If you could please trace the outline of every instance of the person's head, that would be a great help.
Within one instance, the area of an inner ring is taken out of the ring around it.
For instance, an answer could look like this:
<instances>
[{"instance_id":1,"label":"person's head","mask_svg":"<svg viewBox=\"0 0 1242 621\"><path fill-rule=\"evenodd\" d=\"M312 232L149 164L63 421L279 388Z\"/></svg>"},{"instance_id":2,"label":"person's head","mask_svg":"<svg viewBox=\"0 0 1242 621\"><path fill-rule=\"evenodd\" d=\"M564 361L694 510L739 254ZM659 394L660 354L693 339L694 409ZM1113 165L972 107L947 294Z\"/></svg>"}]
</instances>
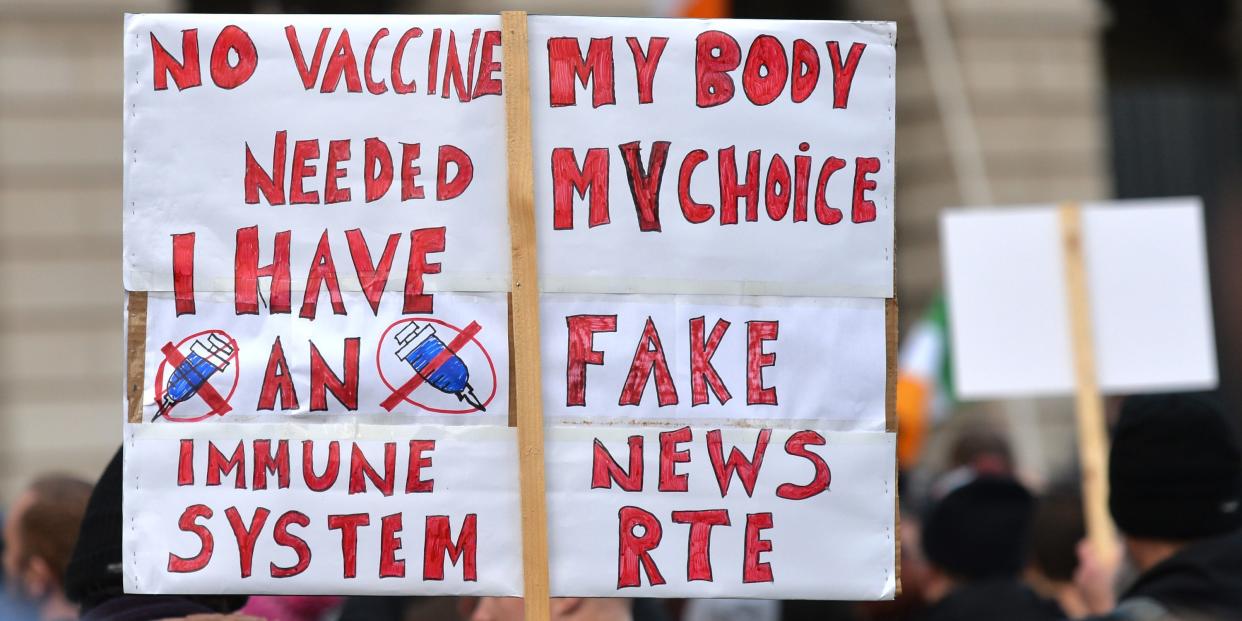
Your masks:
<instances>
[{"instance_id":1,"label":"person's head","mask_svg":"<svg viewBox=\"0 0 1242 621\"><path fill-rule=\"evenodd\" d=\"M1085 536L1085 529L1080 490L1073 485L1059 485L1053 487L1041 496L1034 513L1030 539L1029 554L1030 561L1025 575L1027 583L1041 596L1056 601L1070 618L1087 617L1091 609L1075 577L1079 565L1078 550Z\"/></svg>"},{"instance_id":2,"label":"person's head","mask_svg":"<svg viewBox=\"0 0 1242 621\"><path fill-rule=\"evenodd\" d=\"M1031 568L1047 581L1054 583L1071 583L1078 564L1077 547L1086 535L1081 500L1081 492L1074 486L1059 486L1051 489L1039 499L1033 518L1030 545Z\"/></svg>"},{"instance_id":3,"label":"person's head","mask_svg":"<svg viewBox=\"0 0 1242 621\"><path fill-rule=\"evenodd\" d=\"M625 598L574 598L553 598L550 603L551 609L551 620L556 621L627 621L631 620L632 600ZM482 597L475 600L469 617L470 621L522 621L524 617L524 602L522 598L493 597Z\"/></svg>"},{"instance_id":4,"label":"person's head","mask_svg":"<svg viewBox=\"0 0 1242 621\"><path fill-rule=\"evenodd\" d=\"M65 572L78 536L79 529L92 488L90 484L80 479L64 475L49 475L37 479L20 494L10 508L4 524L5 547L3 557L6 585L13 594L41 605L59 606L64 603L64 588Z\"/></svg>"},{"instance_id":5,"label":"person's head","mask_svg":"<svg viewBox=\"0 0 1242 621\"><path fill-rule=\"evenodd\" d=\"M981 477L954 489L932 507L923 522L922 537L923 550L940 586L929 585L929 598L933 600L943 596L949 586L967 582L997 579L1016 579L1024 567L1028 535L1034 504L1032 496L1022 485L1011 479L1002 477Z\"/></svg>"},{"instance_id":6,"label":"person's head","mask_svg":"<svg viewBox=\"0 0 1242 621\"><path fill-rule=\"evenodd\" d=\"M1114 434L1109 461L1110 510L1137 567L1144 571L1188 542L1223 535L1237 530L1242 523L1242 454L1233 428L1216 403L1203 396L1187 394L1131 396L1124 401Z\"/></svg>"},{"instance_id":7,"label":"person's head","mask_svg":"<svg viewBox=\"0 0 1242 621\"><path fill-rule=\"evenodd\" d=\"M950 467L967 469L974 474L980 476L1012 476L1014 471L1012 452L1008 443L1004 436L995 430L984 428L972 428L963 431L953 443L950 452Z\"/></svg>"}]
</instances>

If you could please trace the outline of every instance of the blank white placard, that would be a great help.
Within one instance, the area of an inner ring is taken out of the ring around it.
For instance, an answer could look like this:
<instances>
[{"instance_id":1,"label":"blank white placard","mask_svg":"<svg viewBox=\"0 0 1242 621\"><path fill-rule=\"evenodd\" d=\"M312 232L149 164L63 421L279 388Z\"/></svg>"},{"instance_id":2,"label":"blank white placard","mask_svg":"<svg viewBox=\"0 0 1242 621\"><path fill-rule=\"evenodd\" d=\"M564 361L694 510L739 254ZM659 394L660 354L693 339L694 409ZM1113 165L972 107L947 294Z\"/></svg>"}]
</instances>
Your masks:
<instances>
[{"instance_id":1,"label":"blank white placard","mask_svg":"<svg viewBox=\"0 0 1242 621\"><path fill-rule=\"evenodd\" d=\"M1201 205L1197 198L1087 203L1083 208L1083 236L1098 379L1101 390L1107 394L1211 389L1218 383ZM1029 206L1000 209L949 209L941 217L942 249L948 298L955 387L959 396L966 399L1070 394L1074 386L1065 290L1063 252L1056 206Z\"/></svg>"}]
</instances>

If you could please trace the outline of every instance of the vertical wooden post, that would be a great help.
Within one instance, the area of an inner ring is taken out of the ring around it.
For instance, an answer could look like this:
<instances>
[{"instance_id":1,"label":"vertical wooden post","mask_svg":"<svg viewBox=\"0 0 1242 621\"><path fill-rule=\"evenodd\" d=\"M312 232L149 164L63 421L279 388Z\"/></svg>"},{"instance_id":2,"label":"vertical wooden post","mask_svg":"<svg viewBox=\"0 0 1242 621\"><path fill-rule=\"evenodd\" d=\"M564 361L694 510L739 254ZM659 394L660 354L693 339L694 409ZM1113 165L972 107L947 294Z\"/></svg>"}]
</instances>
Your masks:
<instances>
[{"instance_id":1,"label":"vertical wooden post","mask_svg":"<svg viewBox=\"0 0 1242 621\"><path fill-rule=\"evenodd\" d=\"M898 375L898 306L896 298L885 299L886 352L885 431L897 434L899 425L896 408L896 398ZM899 489L894 488L894 519L893 530L894 550L895 596L900 596L902 592L901 575L901 541ZM894 459L894 487L899 479L899 465Z\"/></svg>"},{"instance_id":2,"label":"vertical wooden post","mask_svg":"<svg viewBox=\"0 0 1242 621\"><path fill-rule=\"evenodd\" d=\"M511 353L514 396L512 403L518 429L525 611L526 621L548 621L550 616L543 424L541 396L541 368L539 322L539 297L534 210L534 198L526 12L506 11L501 14L505 54L503 68L505 95L508 174L508 201L512 258L511 311L512 316Z\"/></svg>"},{"instance_id":3,"label":"vertical wooden post","mask_svg":"<svg viewBox=\"0 0 1242 621\"><path fill-rule=\"evenodd\" d=\"M1064 259L1067 306L1075 380L1076 413L1084 514L1088 538L1098 554L1105 558L1111 557L1116 543L1108 503L1107 457L1108 443L1102 397L1097 384L1092 323L1082 240L1081 207L1075 203L1065 203L1058 208Z\"/></svg>"},{"instance_id":4,"label":"vertical wooden post","mask_svg":"<svg viewBox=\"0 0 1242 621\"><path fill-rule=\"evenodd\" d=\"M128 292L127 325L127 387L128 423L143 423L143 398L148 302L148 293L144 291Z\"/></svg>"}]
</instances>

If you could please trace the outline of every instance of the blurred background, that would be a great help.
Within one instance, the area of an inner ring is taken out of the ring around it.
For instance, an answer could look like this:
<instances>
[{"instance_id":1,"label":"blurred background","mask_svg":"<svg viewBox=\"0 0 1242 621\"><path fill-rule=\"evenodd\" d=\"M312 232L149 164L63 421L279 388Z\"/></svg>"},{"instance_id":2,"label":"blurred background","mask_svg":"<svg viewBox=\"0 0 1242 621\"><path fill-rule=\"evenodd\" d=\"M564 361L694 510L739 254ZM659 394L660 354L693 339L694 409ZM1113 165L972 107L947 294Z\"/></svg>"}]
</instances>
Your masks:
<instances>
[{"instance_id":1,"label":"blurred background","mask_svg":"<svg viewBox=\"0 0 1242 621\"><path fill-rule=\"evenodd\" d=\"M1232 0L1183 2L1072 0L599 0L587 3L555 0L368 0L352 1L0 0L0 503L8 503L21 483L46 470L70 470L93 481L119 443L122 399L121 180L121 33L123 12L494 12L515 7L542 13L892 20L898 22L897 129L897 270L903 337L916 333L933 346L943 334L937 215L943 207L1198 194L1205 200L1222 399L1238 413L1242 349L1242 271L1225 269L1240 264L1242 135L1239 94L1242 77L1242 2ZM914 392L903 391L903 466L916 472L944 469L960 437L983 431L1008 441L1014 468L1035 483L1071 479L1075 465L1072 404L1062 399L972 404L954 403L943 378L943 356L932 355L931 370Z\"/></svg>"}]
</instances>

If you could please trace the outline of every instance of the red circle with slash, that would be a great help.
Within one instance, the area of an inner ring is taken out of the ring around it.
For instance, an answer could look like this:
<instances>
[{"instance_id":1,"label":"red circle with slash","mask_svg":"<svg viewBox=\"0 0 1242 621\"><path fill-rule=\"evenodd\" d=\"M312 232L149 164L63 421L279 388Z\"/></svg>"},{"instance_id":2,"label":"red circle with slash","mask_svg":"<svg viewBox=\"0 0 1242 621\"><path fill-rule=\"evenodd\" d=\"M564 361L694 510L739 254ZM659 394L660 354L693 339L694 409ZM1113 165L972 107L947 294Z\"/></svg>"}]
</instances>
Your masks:
<instances>
[{"instance_id":1,"label":"red circle with slash","mask_svg":"<svg viewBox=\"0 0 1242 621\"><path fill-rule=\"evenodd\" d=\"M386 343L388 335L396 326L413 321L428 322L443 326L459 334L463 331L463 329L438 319L426 317L408 317L396 321L386 328L381 335L379 343ZM483 354L488 364L492 379L492 391L482 403L485 408L490 404L496 395L498 380L494 363L489 353L473 335L470 340ZM470 407L462 409L446 409L433 407L419 402L407 396L404 401L429 412L445 414L467 414L477 412L476 408ZM376 347L376 363L379 376L383 384L392 392L396 392L397 388L385 377L380 359L382 347Z\"/></svg>"},{"instance_id":2,"label":"red circle with slash","mask_svg":"<svg viewBox=\"0 0 1242 621\"><path fill-rule=\"evenodd\" d=\"M228 403L232 398L237 388L240 375L237 370L239 348L237 342L226 332L216 329L208 329L189 335L174 345L179 352L184 344L200 337L215 334L222 335L233 348L233 352L226 360L235 363L232 385L227 393L223 398L223 402ZM155 400L157 404L162 400L164 388L163 376L165 367L168 363L167 359L163 359L157 369L155 380ZM165 419L175 422L198 422L206 419L214 415L220 415L219 408L214 408L208 412L196 417L179 418L165 415Z\"/></svg>"}]
</instances>

